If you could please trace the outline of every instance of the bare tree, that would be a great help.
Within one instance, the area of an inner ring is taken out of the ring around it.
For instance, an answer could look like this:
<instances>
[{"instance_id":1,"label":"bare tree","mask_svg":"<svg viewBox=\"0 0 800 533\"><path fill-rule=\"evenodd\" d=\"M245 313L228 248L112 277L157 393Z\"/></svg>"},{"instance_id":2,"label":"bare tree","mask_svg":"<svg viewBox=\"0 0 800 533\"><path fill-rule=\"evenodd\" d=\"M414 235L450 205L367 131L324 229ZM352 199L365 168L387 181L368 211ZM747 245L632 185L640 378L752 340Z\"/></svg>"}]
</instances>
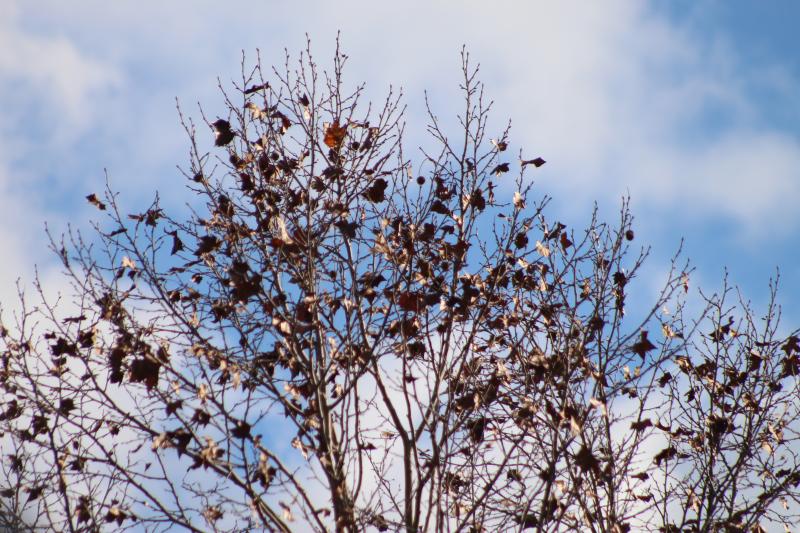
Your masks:
<instances>
[{"instance_id":1,"label":"bare tree","mask_svg":"<svg viewBox=\"0 0 800 533\"><path fill-rule=\"evenodd\" d=\"M348 91L341 76L346 57L337 50L330 72L318 68L308 49L297 62L266 72L259 61L232 89L222 89L228 115L196 123L180 114L192 147L185 175L196 201L186 213L167 214L157 199L144 213L125 214L114 192L86 197L109 217L91 241L74 232L52 242L74 291L51 302L41 289L34 306L22 298L20 309L2 331L2 448L8 480L1 495L37 530L236 531L508 531L742 531L797 521L798 449L798 334L781 330L775 298L761 320L743 299L730 306L731 289L705 299L705 308L692 318L684 315L690 269L675 258L660 292L644 313L626 313L637 275L649 251L631 249L634 233L626 200L614 225L593 217L585 230L574 229L546 215L547 198L532 194L530 176L545 160L508 157L509 128L489 139L489 104L466 53L462 56L464 106L457 131L447 132L429 106L429 131L435 149L408 160L403 143L403 106L392 92L378 109L362 102L363 85Z\"/></svg>"}]
</instances>

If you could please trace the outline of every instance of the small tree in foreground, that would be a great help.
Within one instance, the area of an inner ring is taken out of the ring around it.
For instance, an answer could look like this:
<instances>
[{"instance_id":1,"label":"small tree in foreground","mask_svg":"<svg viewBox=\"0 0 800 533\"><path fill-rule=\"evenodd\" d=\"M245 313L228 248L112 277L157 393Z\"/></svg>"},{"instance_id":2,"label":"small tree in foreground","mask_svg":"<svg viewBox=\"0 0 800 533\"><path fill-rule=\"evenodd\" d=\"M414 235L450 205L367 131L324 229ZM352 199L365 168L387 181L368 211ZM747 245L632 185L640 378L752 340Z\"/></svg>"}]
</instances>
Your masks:
<instances>
[{"instance_id":1,"label":"small tree in foreground","mask_svg":"<svg viewBox=\"0 0 800 533\"><path fill-rule=\"evenodd\" d=\"M187 216L171 216L156 201L144 213L124 214L113 192L87 198L109 216L93 245L73 234L53 243L74 289L70 298L26 305L3 330L0 372L4 507L37 530L236 531L574 531L747 531L796 522L800 480L798 429L799 334L780 331L774 297L762 318L728 287L693 318L683 314L689 271L675 262L650 308L634 319L624 312L635 297L633 281L648 252L631 252L634 235L627 201L613 226L593 218L583 231L546 217L547 198L533 198L529 176L544 160L508 157L508 128L489 141L487 102L465 55L463 63L464 108L457 131L446 132L430 108L428 129L435 151L423 151L418 161L405 158L401 102L392 93L378 110L361 103L362 86L348 92L341 81L344 56L337 52L331 73L320 70L307 53L296 68L245 71L241 83L223 92L228 115L208 122L216 147L206 152L208 134L183 118L192 148L186 178L199 201Z\"/></svg>"}]
</instances>

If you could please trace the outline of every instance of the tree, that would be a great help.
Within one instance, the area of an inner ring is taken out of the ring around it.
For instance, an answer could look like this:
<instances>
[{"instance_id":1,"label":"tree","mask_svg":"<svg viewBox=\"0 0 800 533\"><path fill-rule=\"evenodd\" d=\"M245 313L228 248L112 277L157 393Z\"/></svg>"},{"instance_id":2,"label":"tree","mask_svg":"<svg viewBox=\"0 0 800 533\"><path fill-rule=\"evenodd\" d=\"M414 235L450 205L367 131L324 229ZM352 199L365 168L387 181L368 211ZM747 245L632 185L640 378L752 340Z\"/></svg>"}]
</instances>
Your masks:
<instances>
[{"instance_id":1,"label":"tree","mask_svg":"<svg viewBox=\"0 0 800 533\"><path fill-rule=\"evenodd\" d=\"M637 319L625 314L637 274L649 251L633 249L633 220L625 200L616 224L603 223L596 213L583 231L547 217L547 197L534 198L529 177L545 160L508 157L509 128L489 140L489 105L466 54L462 55L464 107L458 131L447 133L429 106L429 132L436 147L413 162L404 152L402 101L391 92L378 112L361 102L363 85L347 92L341 76L346 57L337 50L330 73L319 69L307 50L294 68L244 70L241 82L223 93L228 115L203 121L209 134L181 115L191 145L190 163L184 172L195 201L190 214L169 215L157 200L141 213L125 215L113 190L86 198L108 216L93 244L75 232L51 241L75 290L70 298L26 304L2 330L2 444L8 473L2 494L34 529L60 530L377 531L746 531L797 521L800 335L781 329L775 291L763 319L731 288L705 298L705 309L691 318L684 312L691 270L675 258L660 294Z\"/></svg>"}]
</instances>

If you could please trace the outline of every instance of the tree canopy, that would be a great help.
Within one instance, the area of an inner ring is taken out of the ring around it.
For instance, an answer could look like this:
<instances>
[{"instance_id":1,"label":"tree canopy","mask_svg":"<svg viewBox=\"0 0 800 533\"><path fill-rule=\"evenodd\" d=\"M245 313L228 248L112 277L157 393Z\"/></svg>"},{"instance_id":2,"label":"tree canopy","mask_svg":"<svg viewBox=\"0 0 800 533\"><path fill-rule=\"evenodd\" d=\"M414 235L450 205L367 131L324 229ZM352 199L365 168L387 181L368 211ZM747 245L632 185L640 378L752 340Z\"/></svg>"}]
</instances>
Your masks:
<instances>
[{"instance_id":1,"label":"tree canopy","mask_svg":"<svg viewBox=\"0 0 800 533\"><path fill-rule=\"evenodd\" d=\"M84 531L575 531L756 531L798 521L800 333L781 326L775 283L766 310L756 311L728 283L719 294L702 295L702 308L688 310L691 268L675 256L659 292L642 313L626 313L628 302L648 297L635 283L649 250L639 244L626 198L614 223L603 222L595 210L585 229L552 218L532 179L546 154L511 153L510 128L489 132L490 104L466 53L463 57L463 107L456 130L447 130L428 106L429 147L411 155L405 148L402 98L390 92L381 106L362 102L363 85L349 90L342 79L346 57L337 50L330 69L321 69L308 50L282 67L243 69L242 80L222 90L227 114L195 121L180 113L191 147L185 173L190 211L169 213L157 199L145 211L127 214L112 189L86 197L105 217L90 240L75 232L51 240L73 290L55 300L22 298L21 312L5 314L0 345L0 444L3 456L0 496L6 509L33 530Z\"/></svg>"}]
</instances>

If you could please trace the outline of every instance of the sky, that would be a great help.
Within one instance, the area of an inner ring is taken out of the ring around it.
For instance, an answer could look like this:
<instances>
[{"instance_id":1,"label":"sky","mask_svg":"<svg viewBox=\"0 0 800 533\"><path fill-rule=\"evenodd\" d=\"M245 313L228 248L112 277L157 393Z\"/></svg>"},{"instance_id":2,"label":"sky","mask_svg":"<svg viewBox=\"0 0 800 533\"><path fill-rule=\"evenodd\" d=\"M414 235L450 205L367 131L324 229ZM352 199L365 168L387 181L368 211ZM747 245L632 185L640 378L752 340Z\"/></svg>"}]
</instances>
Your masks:
<instances>
[{"instance_id":1,"label":"sky","mask_svg":"<svg viewBox=\"0 0 800 533\"><path fill-rule=\"evenodd\" d=\"M36 264L43 278L57 289L63 281L46 243L45 222L58 233L70 226L87 231L96 214L83 197L102 189L106 176L131 212L144 209L157 189L168 206L179 207L191 200L177 167L188 162L188 142L177 117L176 98L188 115L199 118L198 102L210 117L222 110L218 79L225 87L239 77L243 53L251 66L259 50L264 64L282 64L285 50L296 57L309 37L320 65L330 64L337 32L349 61L344 75L352 86L366 81L368 93L379 101L389 87L402 87L408 107L408 147L423 144L425 90L439 116L452 117L459 111L460 51L463 44L480 67L487 95L495 101L494 119L498 134L508 119L512 120L512 150L549 161L535 173L535 194L553 196L550 216L579 229L597 201L603 220L615 220L621 197L630 193L638 243L654 246L646 283L655 287L683 238L685 254L697 268L692 287L717 290L724 271L758 304L766 300L768 280L780 267L785 320L800 325L798 244L800 240L800 44L794 25L800 18L800 4L791 0L760 2L711 0L570 2L372 1L305 2L176 0L168 2L4 0L0 4L0 174L0 301L13 301L16 280L29 287Z\"/></svg>"}]
</instances>

